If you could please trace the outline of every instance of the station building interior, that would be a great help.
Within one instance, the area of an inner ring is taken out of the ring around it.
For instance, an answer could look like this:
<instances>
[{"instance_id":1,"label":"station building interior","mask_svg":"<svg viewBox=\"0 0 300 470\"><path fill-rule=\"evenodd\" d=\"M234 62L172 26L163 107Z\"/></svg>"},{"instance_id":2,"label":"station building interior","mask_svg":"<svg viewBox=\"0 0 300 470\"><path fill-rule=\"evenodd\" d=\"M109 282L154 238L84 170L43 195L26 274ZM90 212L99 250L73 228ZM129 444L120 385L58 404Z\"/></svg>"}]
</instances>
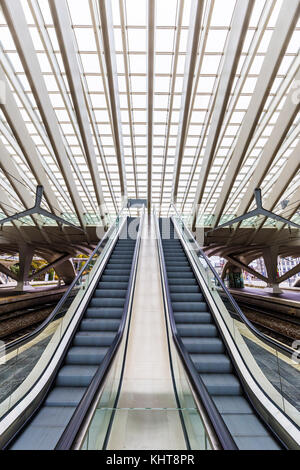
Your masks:
<instances>
[{"instance_id":1,"label":"station building interior","mask_svg":"<svg viewBox=\"0 0 300 470\"><path fill-rule=\"evenodd\" d=\"M300 0L67 0L0 0L0 449L5 450L266 450L300 449L300 22Z\"/></svg>"}]
</instances>

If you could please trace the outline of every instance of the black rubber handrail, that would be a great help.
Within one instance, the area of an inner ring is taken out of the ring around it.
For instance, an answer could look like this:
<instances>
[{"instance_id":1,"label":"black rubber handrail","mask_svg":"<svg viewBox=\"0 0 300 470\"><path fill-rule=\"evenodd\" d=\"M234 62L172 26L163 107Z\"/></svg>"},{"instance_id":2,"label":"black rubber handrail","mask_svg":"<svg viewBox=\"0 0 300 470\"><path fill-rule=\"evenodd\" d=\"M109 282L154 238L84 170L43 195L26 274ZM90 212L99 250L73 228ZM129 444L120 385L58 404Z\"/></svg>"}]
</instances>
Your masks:
<instances>
[{"instance_id":1,"label":"black rubber handrail","mask_svg":"<svg viewBox=\"0 0 300 470\"><path fill-rule=\"evenodd\" d=\"M124 209L122 209L113 224L100 241L95 248L66 291L57 304L54 309L48 317L33 331L15 340L0 348L0 358L2 353L6 354L11 351L16 349L27 343L33 339L41 333L53 320L59 313L63 305L69 296L74 287L75 287L86 268L94 256L103 244L108 238L110 234L113 230L118 220L119 220Z\"/></svg>"},{"instance_id":2,"label":"black rubber handrail","mask_svg":"<svg viewBox=\"0 0 300 470\"><path fill-rule=\"evenodd\" d=\"M135 247L128 285L125 302L123 310L121 322L117 333L101 364L95 374L91 382L83 396L63 433L54 450L70 450L81 428L97 392L103 383L109 370L121 342L125 328L128 315L130 297L135 285L136 273L136 268L138 259L143 221L144 217L144 209L140 220L140 224Z\"/></svg>"},{"instance_id":3,"label":"black rubber handrail","mask_svg":"<svg viewBox=\"0 0 300 470\"><path fill-rule=\"evenodd\" d=\"M289 357L293 354L294 350L284 345L269 337L263 333L259 331L245 315L242 311L222 280L214 267L211 263L209 259L199 245L197 241L194 237L190 231L186 226L182 218L179 214L175 206L172 205L177 215L180 219L183 226L183 229L187 232L189 236L197 246L197 255L201 255L205 260L205 261L214 275L218 283L221 287L229 301L235 310L241 322L245 324L251 331L251 332L263 342L268 344L285 355Z\"/></svg>"},{"instance_id":4,"label":"black rubber handrail","mask_svg":"<svg viewBox=\"0 0 300 470\"><path fill-rule=\"evenodd\" d=\"M196 394L197 398L204 408L206 412L212 427L223 450L237 450L238 448L233 439L230 433L210 395L203 381L197 371L187 351L177 330L172 305L164 256L159 225L157 215L156 217L158 250L162 276L164 282L166 295L167 307L173 339L181 357L182 362Z\"/></svg>"}]
</instances>

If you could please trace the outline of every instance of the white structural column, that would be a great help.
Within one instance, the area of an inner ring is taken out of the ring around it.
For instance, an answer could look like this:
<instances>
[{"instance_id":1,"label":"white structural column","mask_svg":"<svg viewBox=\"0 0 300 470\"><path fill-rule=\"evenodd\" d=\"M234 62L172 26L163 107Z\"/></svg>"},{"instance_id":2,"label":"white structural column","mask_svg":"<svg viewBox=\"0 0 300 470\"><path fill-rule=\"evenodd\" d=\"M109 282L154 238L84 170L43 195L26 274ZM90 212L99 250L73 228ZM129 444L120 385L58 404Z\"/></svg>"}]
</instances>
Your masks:
<instances>
[{"instance_id":1,"label":"white structural column","mask_svg":"<svg viewBox=\"0 0 300 470\"><path fill-rule=\"evenodd\" d=\"M0 104L0 108L3 112L12 131L16 140L24 155L31 171L39 185L43 185L45 197L52 211L57 213L57 209L59 204L51 186L48 178L40 160L40 157L37 151L35 144L30 136L23 118L14 98L2 67L0 65L0 81L4 82L5 90L5 101Z\"/></svg>"},{"instance_id":2,"label":"white structural column","mask_svg":"<svg viewBox=\"0 0 300 470\"><path fill-rule=\"evenodd\" d=\"M52 106L42 74L34 46L20 0L2 0L1 4L7 22L14 40L20 59L22 63L33 94L36 101L58 163L65 180L76 213L82 227L86 226L83 213L83 208L76 186L73 176L70 163L68 159L56 115Z\"/></svg>"},{"instance_id":3,"label":"white structural column","mask_svg":"<svg viewBox=\"0 0 300 470\"><path fill-rule=\"evenodd\" d=\"M287 46L299 17L300 5L299 0L284 0L270 42L250 103L242 123L237 143L233 152L224 183L217 203L213 225L214 227L218 224L227 200L231 190L232 184L236 177L241 166L267 98L271 87L276 75Z\"/></svg>"},{"instance_id":4,"label":"white structural column","mask_svg":"<svg viewBox=\"0 0 300 470\"><path fill-rule=\"evenodd\" d=\"M154 90L154 59L155 37L155 0L148 0L147 19L147 199L148 211L151 211L152 193L152 164L153 142L153 112Z\"/></svg>"},{"instance_id":5,"label":"white structural column","mask_svg":"<svg viewBox=\"0 0 300 470\"><path fill-rule=\"evenodd\" d=\"M211 120L211 124L200 174L196 192L194 214L192 224L194 230L198 211L198 207L201 201L207 179L214 156L215 149L217 144L221 127L223 122L226 109L237 67L240 58L240 54L248 28L249 21L253 6L253 0L238 0L234 12L228 41L225 53L225 59L221 75L213 112Z\"/></svg>"},{"instance_id":6,"label":"white structural column","mask_svg":"<svg viewBox=\"0 0 300 470\"><path fill-rule=\"evenodd\" d=\"M118 92L118 87L117 68L115 54L115 48L111 2L107 0L99 0L99 11L104 53L108 85L110 102L110 108L112 120L112 129L115 145L119 173L121 193L122 196L126 196L127 191L123 144L121 128L121 121L120 104Z\"/></svg>"},{"instance_id":7,"label":"white structural column","mask_svg":"<svg viewBox=\"0 0 300 470\"><path fill-rule=\"evenodd\" d=\"M97 162L93 144L85 98L81 80L80 71L78 63L73 32L69 13L66 0L50 0L50 6L58 39L72 97L85 152L86 157L92 180L98 205L100 209L101 218L104 218L104 200Z\"/></svg>"},{"instance_id":8,"label":"white structural column","mask_svg":"<svg viewBox=\"0 0 300 470\"><path fill-rule=\"evenodd\" d=\"M187 133L193 85L195 74L195 70L199 40L202 17L203 5L204 4L203 0L192 0L191 6L189 34L187 47L183 85L181 100L181 108L179 118L178 134L177 139L175 159L175 170L174 174L172 199L176 202L180 173Z\"/></svg>"},{"instance_id":9,"label":"white structural column","mask_svg":"<svg viewBox=\"0 0 300 470\"><path fill-rule=\"evenodd\" d=\"M182 450L186 449L180 418L175 399L170 368L165 320L159 269L159 264L153 216L150 220L146 215L142 235L139 260L134 296L125 368L120 396L108 444L108 450L117 449L127 450L150 449L167 449Z\"/></svg>"}]
</instances>

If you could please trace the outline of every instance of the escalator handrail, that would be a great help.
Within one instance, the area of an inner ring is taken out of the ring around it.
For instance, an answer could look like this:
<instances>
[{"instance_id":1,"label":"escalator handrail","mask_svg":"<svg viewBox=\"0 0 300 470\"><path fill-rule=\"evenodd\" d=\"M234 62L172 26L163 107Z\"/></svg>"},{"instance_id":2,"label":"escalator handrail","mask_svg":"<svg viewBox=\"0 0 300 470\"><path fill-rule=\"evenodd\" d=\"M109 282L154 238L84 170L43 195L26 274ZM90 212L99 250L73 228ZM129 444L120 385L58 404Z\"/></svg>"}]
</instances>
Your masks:
<instances>
[{"instance_id":1,"label":"escalator handrail","mask_svg":"<svg viewBox=\"0 0 300 470\"><path fill-rule=\"evenodd\" d=\"M145 213L144 209L140 218L140 222L132 263L126 296L121 320L118 331L101 364L97 370L92 380L84 394L69 422L57 444L54 450L70 450L81 428L97 392L100 388L109 370L113 360L122 340L128 314L130 298L135 284L137 264L140 246L141 236L141 232Z\"/></svg>"},{"instance_id":2,"label":"escalator handrail","mask_svg":"<svg viewBox=\"0 0 300 470\"><path fill-rule=\"evenodd\" d=\"M187 232L189 236L197 246L197 255L201 255L205 260L205 261L214 275L218 283L221 287L229 301L232 305L238 315L240 321L246 325L251 331L254 335L264 342L268 344L286 356L291 357L294 351L293 349L286 346L269 337L263 333L259 331L245 315L222 280L214 267L205 253L199 245L197 241L188 228L185 224L181 216L178 212L174 204L170 205L173 207L177 215L180 219L185 231Z\"/></svg>"},{"instance_id":3,"label":"escalator handrail","mask_svg":"<svg viewBox=\"0 0 300 470\"><path fill-rule=\"evenodd\" d=\"M160 231L158 223L158 218L155 213L159 257L163 280L165 287L168 314L173 338L178 351L179 351L185 369L194 388L194 390L200 403L202 403L214 431L223 450L236 450L238 449L230 433L210 395L203 381L197 371L186 349L178 332L174 316L170 294L167 273L162 244Z\"/></svg>"},{"instance_id":4,"label":"escalator handrail","mask_svg":"<svg viewBox=\"0 0 300 470\"><path fill-rule=\"evenodd\" d=\"M48 317L33 331L5 345L0 348L0 358L2 353L6 354L22 346L32 340L36 337L50 324L60 311L63 305L69 296L74 287L78 282L83 273L90 262L94 256L103 244L108 238L110 234L113 230L116 224L119 220L124 210L124 207L118 214L115 220L109 229L104 235L82 267L57 304L54 309Z\"/></svg>"}]
</instances>

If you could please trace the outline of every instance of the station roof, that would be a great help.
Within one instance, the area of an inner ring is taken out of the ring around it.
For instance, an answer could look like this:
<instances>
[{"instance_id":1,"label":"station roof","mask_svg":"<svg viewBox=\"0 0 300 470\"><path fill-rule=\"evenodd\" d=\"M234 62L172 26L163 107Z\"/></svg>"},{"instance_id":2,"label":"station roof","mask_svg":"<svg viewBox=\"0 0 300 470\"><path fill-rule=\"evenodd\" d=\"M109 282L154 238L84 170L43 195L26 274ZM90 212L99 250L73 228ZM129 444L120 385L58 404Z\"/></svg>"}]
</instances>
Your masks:
<instances>
[{"instance_id":1,"label":"station roof","mask_svg":"<svg viewBox=\"0 0 300 470\"><path fill-rule=\"evenodd\" d=\"M299 0L99 0L1 0L0 21L0 209L2 218L32 206L37 184L45 186L44 207L82 226L95 225L99 217L99 204L110 216L119 210L125 198L145 198L165 216L172 200L187 217L197 217L197 226L214 226L254 208L253 190L261 187L264 207L299 223L300 179L299 159L300 41ZM257 218L243 223L254 227L275 222ZM37 220L27 217L22 224L35 224ZM44 218L40 225L56 223Z\"/></svg>"}]
</instances>

